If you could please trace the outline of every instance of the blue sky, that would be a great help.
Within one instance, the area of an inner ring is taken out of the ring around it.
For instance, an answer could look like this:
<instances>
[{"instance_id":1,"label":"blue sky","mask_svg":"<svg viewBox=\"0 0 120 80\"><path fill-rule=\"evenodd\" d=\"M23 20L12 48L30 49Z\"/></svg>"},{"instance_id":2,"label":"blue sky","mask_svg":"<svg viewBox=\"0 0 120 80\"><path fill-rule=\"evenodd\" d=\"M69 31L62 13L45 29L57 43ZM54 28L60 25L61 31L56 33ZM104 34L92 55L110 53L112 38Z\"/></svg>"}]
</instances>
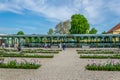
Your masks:
<instances>
[{"instance_id":1,"label":"blue sky","mask_svg":"<svg viewBox=\"0 0 120 80\"><path fill-rule=\"evenodd\" d=\"M60 21L64 21L70 19L71 15L78 13L82 14L88 19L91 28L94 27L98 30L98 33L100 33L104 31L107 31L119 23L120 23L120 0L0 0L0 33L15 34L19 31L24 31L26 35L27 34L46 34L50 27L54 29L56 24L60 22Z\"/></svg>"}]
</instances>

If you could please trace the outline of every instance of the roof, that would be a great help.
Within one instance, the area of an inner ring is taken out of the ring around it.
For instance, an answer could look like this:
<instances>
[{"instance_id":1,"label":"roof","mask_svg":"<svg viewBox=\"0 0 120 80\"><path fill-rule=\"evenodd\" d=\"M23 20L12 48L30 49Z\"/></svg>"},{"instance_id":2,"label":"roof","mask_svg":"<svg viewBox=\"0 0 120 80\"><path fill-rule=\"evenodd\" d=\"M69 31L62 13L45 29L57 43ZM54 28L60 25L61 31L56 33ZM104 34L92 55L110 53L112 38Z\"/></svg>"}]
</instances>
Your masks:
<instances>
[{"instance_id":1,"label":"roof","mask_svg":"<svg viewBox=\"0 0 120 80\"><path fill-rule=\"evenodd\" d=\"M118 29L120 29L120 23L118 24L107 32L108 33L110 33Z\"/></svg>"}]
</instances>

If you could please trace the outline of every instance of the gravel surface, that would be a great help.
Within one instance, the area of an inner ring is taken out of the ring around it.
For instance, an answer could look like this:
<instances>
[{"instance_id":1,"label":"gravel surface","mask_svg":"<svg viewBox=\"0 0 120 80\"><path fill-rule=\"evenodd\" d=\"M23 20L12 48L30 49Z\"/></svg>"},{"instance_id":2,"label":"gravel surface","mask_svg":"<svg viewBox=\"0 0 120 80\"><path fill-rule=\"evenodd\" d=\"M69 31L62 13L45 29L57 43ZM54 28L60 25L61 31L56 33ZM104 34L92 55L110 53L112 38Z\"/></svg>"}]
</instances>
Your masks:
<instances>
[{"instance_id":1,"label":"gravel surface","mask_svg":"<svg viewBox=\"0 0 120 80\"><path fill-rule=\"evenodd\" d=\"M36 70L32 69L34 70L16 69L0 69L0 80L120 80L120 72L118 71L91 71L85 70L85 66L88 64L91 59L87 60L89 59L80 59L79 57L80 55L76 53L76 49L69 48L64 51L60 52L60 54L57 54L54 58L49 60L50 61L47 61L43 64L42 64L41 68L40 68ZM96 61L100 62L99 61L98 58ZM104 60L100 60L100 61L104 61L105 59Z\"/></svg>"}]
</instances>

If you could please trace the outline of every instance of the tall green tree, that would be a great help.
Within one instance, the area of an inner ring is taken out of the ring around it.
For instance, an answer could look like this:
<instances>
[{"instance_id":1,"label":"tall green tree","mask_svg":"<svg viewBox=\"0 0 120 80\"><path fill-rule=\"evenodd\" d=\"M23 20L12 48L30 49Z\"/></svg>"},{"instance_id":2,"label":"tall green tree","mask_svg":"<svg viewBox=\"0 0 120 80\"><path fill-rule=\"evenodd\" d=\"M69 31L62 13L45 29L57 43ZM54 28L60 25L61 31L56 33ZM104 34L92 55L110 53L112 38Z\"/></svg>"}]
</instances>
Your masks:
<instances>
[{"instance_id":1,"label":"tall green tree","mask_svg":"<svg viewBox=\"0 0 120 80\"><path fill-rule=\"evenodd\" d=\"M96 34L97 33L97 29L93 28L89 31L89 34Z\"/></svg>"},{"instance_id":2,"label":"tall green tree","mask_svg":"<svg viewBox=\"0 0 120 80\"><path fill-rule=\"evenodd\" d=\"M20 31L16 34L19 35L24 35L24 32L22 31Z\"/></svg>"},{"instance_id":3,"label":"tall green tree","mask_svg":"<svg viewBox=\"0 0 120 80\"><path fill-rule=\"evenodd\" d=\"M54 34L54 31L51 27L48 32L47 31L48 35L50 35Z\"/></svg>"},{"instance_id":4,"label":"tall green tree","mask_svg":"<svg viewBox=\"0 0 120 80\"><path fill-rule=\"evenodd\" d=\"M71 20L71 26L70 33L73 34L87 34L89 30L90 27L88 21L83 15L79 14L74 14L76 15L72 15Z\"/></svg>"}]
</instances>

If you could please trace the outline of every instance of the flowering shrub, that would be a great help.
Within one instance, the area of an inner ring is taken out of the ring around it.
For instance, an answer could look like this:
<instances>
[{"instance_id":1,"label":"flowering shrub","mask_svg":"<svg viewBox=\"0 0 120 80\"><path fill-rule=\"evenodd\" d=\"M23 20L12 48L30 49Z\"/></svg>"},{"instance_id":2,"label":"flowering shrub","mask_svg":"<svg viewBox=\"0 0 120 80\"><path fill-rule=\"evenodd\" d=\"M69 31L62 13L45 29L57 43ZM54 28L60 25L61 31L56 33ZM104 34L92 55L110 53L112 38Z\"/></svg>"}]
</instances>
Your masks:
<instances>
[{"instance_id":1,"label":"flowering shrub","mask_svg":"<svg viewBox=\"0 0 120 80\"><path fill-rule=\"evenodd\" d=\"M89 50L85 51L82 50L77 52L79 54L116 54L120 52L116 51L114 51L110 50L112 51L104 50L95 51L91 50L92 51Z\"/></svg>"},{"instance_id":2,"label":"flowering shrub","mask_svg":"<svg viewBox=\"0 0 120 80\"><path fill-rule=\"evenodd\" d=\"M80 58L86 58L99 59L104 59L108 58L113 59L120 59L120 55L118 54L116 55L111 55L107 56L103 55L80 55Z\"/></svg>"},{"instance_id":3,"label":"flowering shrub","mask_svg":"<svg viewBox=\"0 0 120 80\"><path fill-rule=\"evenodd\" d=\"M11 61L7 63L2 63L0 64L0 68L9 68L22 69L38 69L41 65L33 63L27 62L23 63L25 62L17 63L18 62L14 60L12 61Z\"/></svg>"},{"instance_id":4,"label":"flowering shrub","mask_svg":"<svg viewBox=\"0 0 120 80\"><path fill-rule=\"evenodd\" d=\"M94 64L88 64L85 68L88 70L92 70L105 71L120 71L120 63L115 63L109 62L111 63L102 64L98 64L92 63Z\"/></svg>"},{"instance_id":5,"label":"flowering shrub","mask_svg":"<svg viewBox=\"0 0 120 80\"><path fill-rule=\"evenodd\" d=\"M53 58L55 56L53 55L37 55L35 54L31 55L19 54L15 54L11 53L9 54L7 53L3 54L4 53L0 54L0 57L20 57L33 58Z\"/></svg>"},{"instance_id":6,"label":"flowering shrub","mask_svg":"<svg viewBox=\"0 0 120 80\"><path fill-rule=\"evenodd\" d=\"M21 51L21 53L59 53L59 51L49 50L25 50Z\"/></svg>"}]
</instances>

